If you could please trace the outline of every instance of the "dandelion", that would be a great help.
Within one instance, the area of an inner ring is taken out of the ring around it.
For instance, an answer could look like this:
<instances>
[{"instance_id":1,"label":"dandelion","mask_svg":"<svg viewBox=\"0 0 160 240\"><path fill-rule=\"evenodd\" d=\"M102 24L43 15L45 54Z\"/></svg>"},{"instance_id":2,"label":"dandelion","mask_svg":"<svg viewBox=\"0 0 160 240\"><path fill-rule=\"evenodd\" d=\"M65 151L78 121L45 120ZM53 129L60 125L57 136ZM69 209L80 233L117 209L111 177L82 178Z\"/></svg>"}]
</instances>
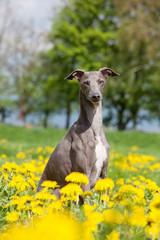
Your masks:
<instances>
[{"instance_id":1,"label":"dandelion","mask_svg":"<svg viewBox=\"0 0 160 240\"><path fill-rule=\"evenodd\" d=\"M124 185L124 178L121 178L116 181L116 185Z\"/></svg>"},{"instance_id":2,"label":"dandelion","mask_svg":"<svg viewBox=\"0 0 160 240\"><path fill-rule=\"evenodd\" d=\"M64 179L68 182L78 183L86 185L88 184L88 177L85 175L81 173L77 172L73 172L71 173Z\"/></svg>"},{"instance_id":3,"label":"dandelion","mask_svg":"<svg viewBox=\"0 0 160 240\"><path fill-rule=\"evenodd\" d=\"M135 226L139 226L144 227L147 223L147 219L144 212L144 208L143 207L139 207L138 206L134 207L131 215L129 215L129 219L128 220L129 224Z\"/></svg>"},{"instance_id":4,"label":"dandelion","mask_svg":"<svg viewBox=\"0 0 160 240\"><path fill-rule=\"evenodd\" d=\"M4 231L1 236L1 239L6 240L11 240L9 239L16 240L24 240L31 239L38 240L44 238L42 239L70 240L80 240L82 235L82 230L81 226L75 219L71 217L66 214L52 214L54 213L41 217L43 218L36 218L32 224L27 224L29 225L25 227L24 228L22 224L16 227L15 226L11 227L8 231ZM40 212L35 210L35 212L40 213Z\"/></svg>"},{"instance_id":5,"label":"dandelion","mask_svg":"<svg viewBox=\"0 0 160 240\"><path fill-rule=\"evenodd\" d=\"M36 207L32 209L32 212L37 215L42 216L44 214L44 210L43 207Z\"/></svg>"},{"instance_id":6,"label":"dandelion","mask_svg":"<svg viewBox=\"0 0 160 240\"><path fill-rule=\"evenodd\" d=\"M48 146L44 149L49 153L52 153L54 150L54 148Z\"/></svg>"},{"instance_id":7,"label":"dandelion","mask_svg":"<svg viewBox=\"0 0 160 240\"><path fill-rule=\"evenodd\" d=\"M5 182L9 177L9 174L8 173L4 173L3 176Z\"/></svg>"},{"instance_id":8,"label":"dandelion","mask_svg":"<svg viewBox=\"0 0 160 240\"><path fill-rule=\"evenodd\" d=\"M136 151L140 148L137 146L133 146L130 148L134 151Z\"/></svg>"},{"instance_id":9,"label":"dandelion","mask_svg":"<svg viewBox=\"0 0 160 240\"><path fill-rule=\"evenodd\" d=\"M140 186L141 182L138 180L136 180L132 183L136 186Z\"/></svg>"},{"instance_id":10,"label":"dandelion","mask_svg":"<svg viewBox=\"0 0 160 240\"><path fill-rule=\"evenodd\" d=\"M158 211L159 210L160 212L160 195L159 194L155 195L155 196L151 201L149 206L151 210L153 208L156 209Z\"/></svg>"},{"instance_id":11,"label":"dandelion","mask_svg":"<svg viewBox=\"0 0 160 240\"><path fill-rule=\"evenodd\" d=\"M102 193L102 192L106 192L108 190L112 190L114 186L114 184L113 180L109 178L104 178L106 179L101 179L97 181L95 186L95 190Z\"/></svg>"},{"instance_id":12,"label":"dandelion","mask_svg":"<svg viewBox=\"0 0 160 240\"><path fill-rule=\"evenodd\" d=\"M61 200L57 200L57 201L51 203L48 208L47 211L48 212L56 211L60 211L62 209L63 205L62 201Z\"/></svg>"},{"instance_id":13,"label":"dandelion","mask_svg":"<svg viewBox=\"0 0 160 240\"><path fill-rule=\"evenodd\" d=\"M106 235L107 240L119 240L119 233L115 230L114 230L108 235Z\"/></svg>"},{"instance_id":14,"label":"dandelion","mask_svg":"<svg viewBox=\"0 0 160 240\"><path fill-rule=\"evenodd\" d=\"M13 163L7 162L6 163L2 165L2 171L6 171L13 172L11 171L18 172L19 171L19 167L16 163L12 162Z\"/></svg>"},{"instance_id":15,"label":"dandelion","mask_svg":"<svg viewBox=\"0 0 160 240\"><path fill-rule=\"evenodd\" d=\"M39 160L43 160L45 158L41 155L39 155L38 158Z\"/></svg>"},{"instance_id":16,"label":"dandelion","mask_svg":"<svg viewBox=\"0 0 160 240\"><path fill-rule=\"evenodd\" d=\"M83 204L84 212L85 212L85 216L89 216L91 212L95 210L97 208L97 204L95 204L92 206L87 204Z\"/></svg>"},{"instance_id":17,"label":"dandelion","mask_svg":"<svg viewBox=\"0 0 160 240\"><path fill-rule=\"evenodd\" d=\"M13 212L8 212L6 218L6 220L10 222L14 222L18 220L19 218L20 213L16 211L11 211Z\"/></svg>"},{"instance_id":18,"label":"dandelion","mask_svg":"<svg viewBox=\"0 0 160 240\"><path fill-rule=\"evenodd\" d=\"M56 181L52 181L48 180L46 181L44 181L41 185L41 186L46 188L49 189L47 188L55 189L56 187L60 187L59 186Z\"/></svg>"},{"instance_id":19,"label":"dandelion","mask_svg":"<svg viewBox=\"0 0 160 240\"><path fill-rule=\"evenodd\" d=\"M6 159L7 157L7 155L6 154L2 154L1 157L2 159Z\"/></svg>"},{"instance_id":20,"label":"dandelion","mask_svg":"<svg viewBox=\"0 0 160 240\"><path fill-rule=\"evenodd\" d=\"M102 215L103 215L103 219L105 223L110 224L108 225L120 224L122 223L123 217L121 213L117 210L113 209L108 209L104 211Z\"/></svg>"},{"instance_id":21,"label":"dandelion","mask_svg":"<svg viewBox=\"0 0 160 240\"><path fill-rule=\"evenodd\" d=\"M95 212L90 212L87 216L87 220L83 222L82 227L87 230L92 233L93 232L95 232L98 228L98 224L102 222L103 220L102 214L98 212L94 211Z\"/></svg>"},{"instance_id":22,"label":"dandelion","mask_svg":"<svg viewBox=\"0 0 160 240\"><path fill-rule=\"evenodd\" d=\"M16 156L18 159L22 158L23 159L27 158L26 157L25 153L21 152L20 152L16 154Z\"/></svg>"},{"instance_id":23,"label":"dandelion","mask_svg":"<svg viewBox=\"0 0 160 240\"><path fill-rule=\"evenodd\" d=\"M141 181L145 181L145 177L143 175L139 175L139 178Z\"/></svg>"},{"instance_id":24,"label":"dandelion","mask_svg":"<svg viewBox=\"0 0 160 240\"><path fill-rule=\"evenodd\" d=\"M6 139L0 139L0 142L5 143L9 140Z\"/></svg>"},{"instance_id":25,"label":"dandelion","mask_svg":"<svg viewBox=\"0 0 160 240\"><path fill-rule=\"evenodd\" d=\"M32 162L28 163L23 163L22 165L26 171L27 172L35 172L36 168L34 163Z\"/></svg>"},{"instance_id":26,"label":"dandelion","mask_svg":"<svg viewBox=\"0 0 160 240\"><path fill-rule=\"evenodd\" d=\"M56 196L51 194L47 192L38 192L35 197L36 199L43 200L53 200L53 201L57 200Z\"/></svg>"},{"instance_id":27,"label":"dandelion","mask_svg":"<svg viewBox=\"0 0 160 240\"><path fill-rule=\"evenodd\" d=\"M93 193L89 191L85 191L83 194L83 196L84 198L88 196L91 197L93 196Z\"/></svg>"},{"instance_id":28,"label":"dandelion","mask_svg":"<svg viewBox=\"0 0 160 240\"><path fill-rule=\"evenodd\" d=\"M83 193L82 190L79 185L78 185L74 183L70 183L68 184L62 188L61 188L60 192L65 195L75 195L80 194L81 195Z\"/></svg>"},{"instance_id":29,"label":"dandelion","mask_svg":"<svg viewBox=\"0 0 160 240\"><path fill-rule=\"evenodd\" d=\"M44 149L41 147L37 147L37 150L36 148L37 153L39 153Z\"/></svg>"},{"instance_id":30,"label":"dandelion","mask_svg":"<svg viewBox=\"0 0 160 240\"><path fill-rule=\"evenodd\" d=\"M105 202L109 203L109 199L110 199L109 195L104 194L102 195L101 196L101 200Z\"/></svg>"},{"instance_id":31,"label":"dandelion","mask_svg":"<svg viewBox=\"0 0 160 240\"><path fill-rule=\"evenodd\" d=\"M64 194L63 195L62 197L66 197L65 196L69 197L68 200L72 200L77 202L78 205L79 195L82 195L83 192L81 188L78 184L74 183L70 183L68 184L62 188L61 187L60 193Z\"/></svg>"}]
</instances>

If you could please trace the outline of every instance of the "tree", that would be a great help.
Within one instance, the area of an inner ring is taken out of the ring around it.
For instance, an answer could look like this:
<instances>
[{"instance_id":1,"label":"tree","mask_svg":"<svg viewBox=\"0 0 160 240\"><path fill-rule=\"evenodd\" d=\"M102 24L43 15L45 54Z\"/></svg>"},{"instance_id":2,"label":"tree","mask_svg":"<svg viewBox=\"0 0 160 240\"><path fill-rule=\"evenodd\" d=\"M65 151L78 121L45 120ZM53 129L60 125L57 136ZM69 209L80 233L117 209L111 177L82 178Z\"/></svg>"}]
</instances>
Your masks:
<instances>
[{"instance_id":1,"label":"tree","mask_svg":"<svg viewBox=\"0 0 160 240\"><path fill-rule=\"evenodd\" d=\"M152 76L148 74L149 71L153 73L159 71L155 66L158 65L159 60L160 44L159 40L160 36L160 3L156 1L152 1L152 4L149 0L144 1L132 0L127 2L122 0L123 1L114 0L115 8L115 14L117 17L117 22L119 26L117 33L117 43L113 50L111 59L114 59L113 66L115 66L121 71L121 76L119 79L113 80L108 83L108 87L107 96L108 102L107 106L110 110L110 114L107 119L109 123L112 118L116 118L115 124L120 130L124 130L127 126L128 123L132 123L133 128L135 128L138 121L147 116L140 114L142 109L146 108L148 101L152 101L152 106L156 104L156 99L149 95L148 87L154 88L154 81Z\"/></svg>"},{"instance_id":2,"label":"tree","mask_svg":"<svg viewBox=\"0 0 160 240\"><path fill-rule=\"evenodd\" d=\"M8 57L8 50L10 45L8 43L8 34L11 30L14 24L14 21L11 8L8 0L2 0L0 3L0 110L1 120L4 124L6 116L9 116L11 110L14 106L14 101L8 98L8 97L11 93L10 80L5 68Z\"/></svg>"},{"instance_id":3,"label":"tree","mask_svg":"<svg viewBox=\"0 0 160 240\"><path fill-rule=\"evenodd\" d=\"M76 101L78 93L78 89L76 81L67 82L64 77L75 69L78 68L84 68L84 70L97 70L101 67L106 66L107 62L107 56L109 56L111 47L115 40L115 24L112 18L112 5L111 1L98 0L100 1L92 0L71 0L64 7L56 18L53 23L52 30L49 36L50 41L52 44L52 49L45 55L48 59L48 67L51 71L47 73L48 77L47 78L51 77L53 81L53 89L56 89L58 99L56 100L62 104L59 105L66 110L66 128L68 128L72 105Z\"/></svg>"}]
</instances>

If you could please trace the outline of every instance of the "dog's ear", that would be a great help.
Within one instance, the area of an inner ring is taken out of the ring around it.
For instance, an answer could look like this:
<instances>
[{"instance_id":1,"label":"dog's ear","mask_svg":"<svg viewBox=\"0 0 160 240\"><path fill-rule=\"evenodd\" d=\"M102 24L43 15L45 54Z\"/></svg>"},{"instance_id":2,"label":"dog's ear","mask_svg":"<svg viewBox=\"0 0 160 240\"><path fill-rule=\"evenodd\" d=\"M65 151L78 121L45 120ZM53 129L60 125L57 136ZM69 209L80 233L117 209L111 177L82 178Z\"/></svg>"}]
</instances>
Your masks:
<instances>
[{"instance_id":1,"label":"dog's ear","mask_svg":"<svg viewBox=\"0 0 160 240\"><path fill-rule=\"evenodd\" d=\"M115 77L113 76L118 76L121 75L117 73L111 69L110 69L106 67L102 67L104 68L100 68L99 71L107 78L110 76Z\"/></svg>"},{"instance_id":2,"label":"dog's ear","mask_svg":"<svg viewBox=\"0 0 160 240\"><path fill-rule=\"evenodd\" d=\"M79 81L81 77L82 77L85 72L85 71L81 69L78 69L74 71L65 78L65 79L72 80L74 78Z\"/></svg>"}]
</instances>

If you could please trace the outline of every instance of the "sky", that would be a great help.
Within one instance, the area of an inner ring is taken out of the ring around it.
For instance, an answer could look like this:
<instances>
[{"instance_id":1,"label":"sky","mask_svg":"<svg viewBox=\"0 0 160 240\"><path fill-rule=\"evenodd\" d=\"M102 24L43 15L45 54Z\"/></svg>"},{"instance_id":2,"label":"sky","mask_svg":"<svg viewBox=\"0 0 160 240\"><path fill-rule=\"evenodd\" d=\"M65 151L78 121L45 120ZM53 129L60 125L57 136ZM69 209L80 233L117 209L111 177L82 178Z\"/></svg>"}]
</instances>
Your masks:
<instances>
[{"instance_id":1,"label":"sky","mask_svg":"<svg viewBox=\"0 0 160 240\"><path fill-rule=\"evenodd\" d=\"M51 23L50 19L53 17L54 13L54 11L58 11L63 5L63 0L10 0L10 3L12 7L12 9L17 18L24 22L25 23L30 23L32 19L37 29L44 28L48 29L50 27Z\"/></svg>"}]
</instances>

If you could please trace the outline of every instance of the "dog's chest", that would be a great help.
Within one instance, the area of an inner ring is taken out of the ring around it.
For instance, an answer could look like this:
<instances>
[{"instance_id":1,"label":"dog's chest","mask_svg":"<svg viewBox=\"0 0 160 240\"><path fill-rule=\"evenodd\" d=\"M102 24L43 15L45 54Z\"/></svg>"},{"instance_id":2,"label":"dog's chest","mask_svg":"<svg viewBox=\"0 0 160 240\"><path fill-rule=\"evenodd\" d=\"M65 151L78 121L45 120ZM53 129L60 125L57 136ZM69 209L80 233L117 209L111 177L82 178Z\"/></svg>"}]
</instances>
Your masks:
<instances>
[{"instance_id":1,"label":"dog's chest","mask_svg":"<svg viewBox=\"0 0 160 240\"><path fill-rule=\"evenodd\" d=\"M107 152L105 147L101 140L100 136L97 136L96 139L95 151L96 157L95 167L96 169L96 177L99 177L100 174L102 169L103 164L107 157Z\"/></svg>"}]
</instances>

